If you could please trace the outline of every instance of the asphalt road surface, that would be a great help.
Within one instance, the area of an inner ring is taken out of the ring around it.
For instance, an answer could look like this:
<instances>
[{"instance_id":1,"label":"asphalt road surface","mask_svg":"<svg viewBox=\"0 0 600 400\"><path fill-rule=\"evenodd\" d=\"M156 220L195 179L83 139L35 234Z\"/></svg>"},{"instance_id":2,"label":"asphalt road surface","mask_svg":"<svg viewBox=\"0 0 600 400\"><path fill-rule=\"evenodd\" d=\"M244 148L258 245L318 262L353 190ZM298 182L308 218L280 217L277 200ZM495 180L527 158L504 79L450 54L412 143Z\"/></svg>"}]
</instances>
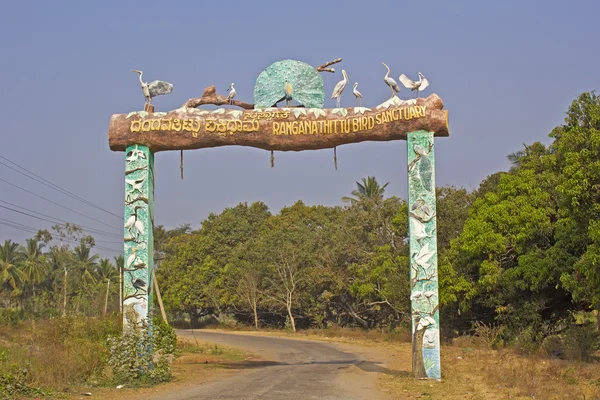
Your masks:
<instances>
[{"instance_id":1,"label":"asphalt road surface","mask_svg":"<svg viewBox=\"0 0 600 400\"><path fill-rule=\"evenodd\" d=\"M244 349L259 356L263 360L250 365L241 372L227 377L222 380L204 384L174 393L164 394L151 399L176 400L209 399L272 400L310 399L333 400L376 400L389 398L377 388L377 380L381 373L390 373L376 356L364 353L348 351L348 346L344 346L344 351L340 345L321 342L261 336L200 331L195 330L194 334L198 340ZM177 330L179 336L192 338L192 332L185 330Z\"/></svg>"}]
</instances>

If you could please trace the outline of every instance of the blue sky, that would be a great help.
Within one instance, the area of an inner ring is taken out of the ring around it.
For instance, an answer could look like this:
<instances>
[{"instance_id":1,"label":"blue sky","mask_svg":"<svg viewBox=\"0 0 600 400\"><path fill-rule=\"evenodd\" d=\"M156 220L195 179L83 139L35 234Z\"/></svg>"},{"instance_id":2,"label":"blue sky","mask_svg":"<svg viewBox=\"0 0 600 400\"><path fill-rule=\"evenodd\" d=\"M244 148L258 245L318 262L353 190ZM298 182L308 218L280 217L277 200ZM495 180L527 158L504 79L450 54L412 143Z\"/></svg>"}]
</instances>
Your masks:
<instances>
[{"instance_id":1,"label":"blue sky","mask_svg":"<svg viewBox=\"0 0 600 400\"><path fill-rule=\"evenodd\" d=\"M506 155L533 141L549 143L548 132L562 121L567 107L579 93L598 88L600 81L598 48L600 3L596 1L427 1L351 1L340 2L308 1L217 2L17 1L0 3L1 73L0 109L2 114L0 155L7 158L117 215L121 215L124 192L124 153L109 151L107 137L109 115L143 108L143 99L134 69L142 69L146 80L162 79L174 83L173 94L154 99L157 111L168 111L201 94L204 88L214 84L221 94L232 81L236 84L237 98L251 102L256 76L272 62L290 57L316 66L339 57L352 82L358 81L365 107L386 101L389 91L382 79L385 73L382 61L389 65L396 80L402 72L414 78L420 70L432 84L424 94L440 94L450 114L450 137L436 140L437 184L474 188L489 174L509 168ZM300 199L309 204L337 205L362 177L373 175L382 183L389 182L387 194L406 197L406 142L348 144L338 148L338 170L334 171L332 150L276 153L274 170L270 168L268 151L236 146L185 152L185 181L179 179L179 152L158 153L156 159L155 223L173 227L189 221L195 228L208 214L243 201L263 200L275 211ZM111 229L0 182L0 199L59 218L102 229ZM61 195L0 165L0 177L113 226L123 226L119 219ZM50 224L0 208L0 217L36 228L48 228ZM0 225L0 241L10 237L21 242L30 234ZM324 74L327 108L336 103L328 98L341 74ZM355 104L349 89L342 98L342 106ZM106 248L121 249L120 244L106 244ZM411 97L404 90L399 97Z\"/></svg>"}]
</instances>

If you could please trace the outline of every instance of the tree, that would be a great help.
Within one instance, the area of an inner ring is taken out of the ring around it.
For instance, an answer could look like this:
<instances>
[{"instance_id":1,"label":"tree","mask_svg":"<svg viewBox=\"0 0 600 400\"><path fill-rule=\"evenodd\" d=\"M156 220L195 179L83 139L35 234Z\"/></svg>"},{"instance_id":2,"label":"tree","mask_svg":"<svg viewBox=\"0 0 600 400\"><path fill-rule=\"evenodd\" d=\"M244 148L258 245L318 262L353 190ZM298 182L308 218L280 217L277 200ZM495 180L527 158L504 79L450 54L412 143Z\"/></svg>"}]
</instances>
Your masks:
<instances>
[{"instance_id":1,"label":"tree","mask_svg":"<svg viewBox=\"0 0 600 400\"><path fill-rule=\"evenodd\" d=\"M382 186L379 185L375 177L370 176L366 178L362 178L362 183L356 182L357 188L350 193L355 197L342 197L342 201L352 203L356 202L364 198L375 198L382 199L386 188L389 183L387 183Z\"/></svg>"},{"instance_id":2,"label":"tree","mask_svg":"<svg viewBox=\"0 0 600 400\"><path fill-rule=\"evenodd\" d=\"M104 306L103 311L103 315L106 315L108 306L108 302L110 285L111 281L115 281L119 273L116 268L112 265L108 259L101 259L98 265L97 272L98 280L101 282L106 282L106 292Z\"/></svg>"},{"instance_id":3,"label":"tree","mask_svg":"<svg viewBox=\"0 0 600 400\"><path fill-rule=\"evenodd\" d=\"M45 243L38 241L37 238L31 238L26 240L26 245L20 249L23 257L22 264L22 270L26 277L27 281L26 287L31 286L31 294L35 297L36 286L43 282L48 272L48 262L42 250L45 245ZM34 310L37 309L37 303L34 297ZM24 293L29 291L25 288Z\"/></svg>"},{"instance_id":4,"label":"tree","mask_svg":"<svg viewBox=\"0 0 600 400\"><path fill-rule=\"evenodd\" d=\"M598 266L600 261L600 98L595 92L585 92L573 101L566 114L564 125L555 128L550 135L554 140L550 149L555 153L560 177L557 190L560 194L560 218L557 222L559 244L567 252L575 258L573 270L563 272L561 281L572 293L575 300L595 309L600 310L600 274ZM600 319L598 325L600 329Z\"/></svg>"},{"instance_id":5,"label":"tree","mask_svg":"<svg viewBox=\"0 0 600 400\"><path fill-rule=\"evenodd\" d=\"M3 289L11 290L11 296L17 296L21 293L23 286L22 286L26 279L26 274L20 269L18 264L22 259L22 255L19 250L19 245L9 240L5 240L4 245L0 245L0 281Z\"/></svg>"},{"instance_id":6,"label":"tree","mask_svg":"<svg viewBox=\"0 0 600 400\"><path fill-rule=\"evenodd\" d=\"M78 243L82 246L94 247L95 241L93 237L89 235L85 236L82 234L82 230L79 226L69 223L62 225L55 225L51 227L56 233L56 237L61 246L53 246L53 258L56 266L60 266L64 272L63 283L63 294L62 317L66 316L67 311L68 285L69 272L72 268L77 266L77 263L72 252L72 244Z\"/></svg>"}]
</instances>

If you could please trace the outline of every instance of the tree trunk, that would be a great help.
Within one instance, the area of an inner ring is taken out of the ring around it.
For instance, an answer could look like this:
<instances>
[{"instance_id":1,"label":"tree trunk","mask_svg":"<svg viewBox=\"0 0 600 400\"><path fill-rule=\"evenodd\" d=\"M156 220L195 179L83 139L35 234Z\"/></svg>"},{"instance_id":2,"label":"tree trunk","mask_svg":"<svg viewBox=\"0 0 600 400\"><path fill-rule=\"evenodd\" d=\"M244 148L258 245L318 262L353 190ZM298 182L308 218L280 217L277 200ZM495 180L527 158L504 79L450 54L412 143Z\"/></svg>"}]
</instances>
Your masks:
<instances>
[{"instance_id":1,"label":"tree trunk","mask_svg":"<svg viewBox=\"0 0 600 400\"><path fill-rule=\"evenodd\" d=\"M258 322L257 307L257 303L255 299L253 302L253 308L254 318L255 328L258 329Z\"/></svg>"},{"instance_id":2,"label":"tree trunk","mask_svg":"<svg viewBox=\"0 0 600 400\"><path fill-rule=\"evenodd\" d=\"M424 336L425 329L415 330L413 335L412 348L412 355L413 365L412 369L414 377L420 379L424 379L428 378L427 373L424 366L424 362L422 348L423 334Z\"/></svg>"},{"instance_id":3,"label":"tree trunk","mask_svg":"<svg viewBox=\"0 0 600 400\"><path fill-rule=\"evenodd\" d=\"M63 294L63 315L61 316L65 317L66 316L67 298L67 284L68 272L66 266L64 269L64 275Z\"/></svg>"},{"instance_id":4,"label":"tree trunk","mask_svg":"<svg viewBox=\"0 0 600 400\"><path fill-rule=\"evenodd\" d=\"M103 311L103 315L105 316L107 312L107 308L108 302L109 292L110 280L111 279L107 278L107 289L105 298L105 302Z\"/></svg>"},{"instance_id":5,"label":"tree trunk","mask_svg":"<svg viewBox=\"0 0 600 400\"><path fill-rule=\"evenodd\" d=\"M291 308L291 304L287 306L287 309L290 320L292 327L293 332L296 332L295 322L294 318L292 314Z\"/></svg>"},{"instance_id":6,"label":"tree trunk","mask_svg":"<svg viewBox=\"0 0 600 400\"><path fill-rule=\"evenodd\" d=\"M600 314L599 310L594 310L594 314L596 318L596 330L599 331L600 331Z\"/></svg>"}]
</instances>

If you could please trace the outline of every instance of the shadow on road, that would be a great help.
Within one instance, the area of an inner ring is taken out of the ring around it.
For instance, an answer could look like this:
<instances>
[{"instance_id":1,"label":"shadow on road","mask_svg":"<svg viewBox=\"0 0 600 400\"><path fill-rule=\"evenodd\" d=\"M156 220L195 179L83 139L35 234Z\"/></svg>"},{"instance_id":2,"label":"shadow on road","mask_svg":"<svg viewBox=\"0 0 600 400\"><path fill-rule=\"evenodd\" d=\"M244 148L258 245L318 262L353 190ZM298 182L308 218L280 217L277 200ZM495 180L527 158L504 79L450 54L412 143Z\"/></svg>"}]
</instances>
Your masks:
<instances>
[{"instance_id":1,"label":"shadow on road","mask_svg":"<svg viewBox=\"0 0 600 400\"><path fill-rule=\"evenodd\" d=\"M225 363L222 362L217 364L229 369L250 369L277 366L294 366L317 365L340 365L339 369L348 368L353 365L366 372L370 372L381 373L397 377L405 377L411 374L407 371L403 371L391 370L380 365L382 363L362 360L349 360L327 361L299 362L300 363L277 362L273 361L245 360L246 361Z\"/></svg>"}]
</instances>

